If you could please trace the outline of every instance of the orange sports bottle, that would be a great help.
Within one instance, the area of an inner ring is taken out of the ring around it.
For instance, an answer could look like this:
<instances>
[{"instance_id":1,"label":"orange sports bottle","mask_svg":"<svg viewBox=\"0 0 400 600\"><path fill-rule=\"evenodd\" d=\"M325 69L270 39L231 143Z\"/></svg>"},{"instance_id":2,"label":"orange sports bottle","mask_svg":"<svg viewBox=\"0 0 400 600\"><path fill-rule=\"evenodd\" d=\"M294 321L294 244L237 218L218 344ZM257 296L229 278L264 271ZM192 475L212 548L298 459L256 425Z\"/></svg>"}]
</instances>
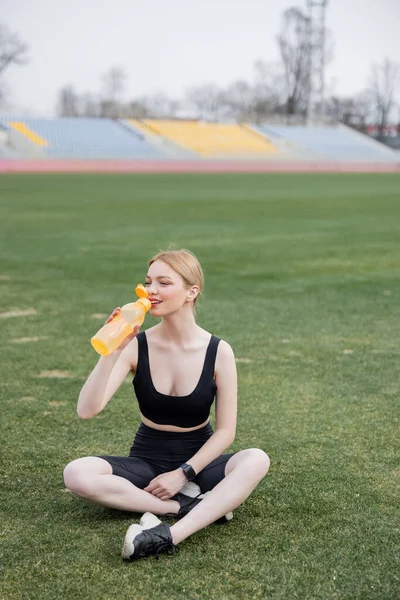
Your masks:
<instances>
[{"instance_id":1,"label":"orange sports bottle","mask_svg":"<svg viewBox=\"0 0 400 600\"><path fill-rule=\"evenodd\" d=\"M110 322L102 327L91 339L91 343L94 349L101 355L109 355L120 345L127 336L131 334L136 326L142 324L146 314L151 307L151 303L148 299L147 289L140 283L134 290L139 298L136 302L125 304L121 309L120 313Z\"/></svg>"}]
</instances>

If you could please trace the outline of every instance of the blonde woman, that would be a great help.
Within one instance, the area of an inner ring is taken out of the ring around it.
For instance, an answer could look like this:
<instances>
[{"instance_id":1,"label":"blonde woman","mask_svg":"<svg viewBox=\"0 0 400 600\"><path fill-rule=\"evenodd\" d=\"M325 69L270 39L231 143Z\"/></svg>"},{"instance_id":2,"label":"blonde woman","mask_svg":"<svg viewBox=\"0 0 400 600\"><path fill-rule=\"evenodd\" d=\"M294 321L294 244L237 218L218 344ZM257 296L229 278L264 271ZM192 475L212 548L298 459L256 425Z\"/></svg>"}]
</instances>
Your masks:
<instances>
[{"instance_id":1,"label":"blonde woman","mask_svg":"<svg viewBox=\"0 0 400 600\"><path fill-rule=\"evenodd\" d=\"M89 419L100 413L111 399L129 373L134 374L133 383L141 414L141 422L128 457L94 456L77 459L67 465L64 471L65 485L75 494L100 505L144 514L139 524L131 525L125 536L122 558L133 560L162 552L172 553L182 541L199 530L218 520L231 518L233 510L247 498L269 469L269 458L264 451L255 448L224 454L235 438L237 411L237 378L234 354L229 344L201 328L195 321L195 306L203 287L204 279L202 269L196 257L189 250L173 250L158 253L149 261L146 284L151 304L151 315L160 319L160 323L140 334L138 328L111 355L101 357L80 392L77 409L80 418ZM210 425L210 410L215 399L215 432ZM173 525L162 522L156 515L178 519ZM120 311L117 307L107 321L111 320Z\"/></svg>"}]
</instances>

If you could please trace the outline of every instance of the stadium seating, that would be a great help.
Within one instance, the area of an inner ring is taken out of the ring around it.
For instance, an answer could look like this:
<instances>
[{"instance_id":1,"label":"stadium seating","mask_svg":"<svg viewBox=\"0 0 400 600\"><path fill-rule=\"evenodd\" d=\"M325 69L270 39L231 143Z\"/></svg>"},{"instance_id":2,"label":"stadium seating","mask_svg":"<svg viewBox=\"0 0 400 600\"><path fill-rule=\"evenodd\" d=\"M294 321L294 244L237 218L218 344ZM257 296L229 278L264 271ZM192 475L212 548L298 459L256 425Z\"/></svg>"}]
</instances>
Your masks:
<instances>
[{"instance_id":1,"label":"stadium seating","mask_svg":"<svg viewBox=\"0 0 400 600\"><path fill-rule=\"evenodd\" d=\"M28 142L33 146L41 149L43 157L54 158L72 158L105 159L110 158L121 159L164 158L165 156L160 150L150 145L141 134L125 127L120 123L108 119L92 118L16 119L6 119L2 118L0 122L11 130L15 138L15 132L19 135L24 143Z\"/></svg>"},{"instance_id":2,"label":"stadium seating","mask_svg":"<svg viewBox=\"0 0 400 600\"><path fill-rule=\"evenodd\" d=\"M0 117L0 158L19 158L114 159L196 160L202 158L224 159L245 159L316 161L338 160L343 161L398 161L398 156L395 151L362 134L342 125L313 127L299 126L286 126L271 124L251 124L213 123L197 121L147 119L143 120L123 119L116 121L104 118L53 118L45 119Z\"/></svg>"},{"instance_id":3,"label":"stadium seating","mask_svg":"<svg viewBox=\"0 0 400 600\"><path fill-rule=\"evenodd\" d=\"M344 160L390 160L394 154L384 146L349 128L342 126L323 126L319 127L305 126L281 126L264 124L262 125L253 125L254 129L272 139L280 139L290 143L299 155L303 149L310 157L310 153L316 158L324 159L329 158Z\"/></svg>"},{"instance_id":4,"label":"stadium seating","mask_svg":"<svg viewBox=\"0 0 400 600\"><path fill-rule=\"evenodd\" d=\"M0 158L5 159L14 158L14 155L6 148L2 146L0 146Z\"/></svg>"},{"instance_id":5,"label":"stadium seating","mask_svg":"<svg viewBox=\"0 0 400 600\"><path fill-rule=\"evenodd\" d=\"M142 121L135 119L120 120L125 126L136 132L136 134L141 135L153 146L159 149L171 159L198 159L199 155L177 144L163 136L152 127L147 125ZM151 123L151 120L146 122Z\"/></svg>"},{"instance_id":6,"label":"stadium seating","mask_svg":"<svg viewBox=\"0 0 400 600\"><path fill-rule=\"evenodd\" d=\"M266 157L277 153L276 148L263 136L244 125L232 124L210 123L198 121L164 120L139 120L129 121L136 127L143 130L143 132L150 131L166 138L172 142L203 157L239 157L243 158L250 157Z\"/></svg>"},{"instance_id":7,"label":"stadium seating","mask_svg":"<svg viewBox=\"0 0 400 600\"><path fill-rule=\"evenodd\" d=\"M11 121L7 124L13 129L27 138L29 141L38 146L42 146L46 147L49 145L47 141L30 129L24 122L16 121Z\"/></svg>"}]
</instances>

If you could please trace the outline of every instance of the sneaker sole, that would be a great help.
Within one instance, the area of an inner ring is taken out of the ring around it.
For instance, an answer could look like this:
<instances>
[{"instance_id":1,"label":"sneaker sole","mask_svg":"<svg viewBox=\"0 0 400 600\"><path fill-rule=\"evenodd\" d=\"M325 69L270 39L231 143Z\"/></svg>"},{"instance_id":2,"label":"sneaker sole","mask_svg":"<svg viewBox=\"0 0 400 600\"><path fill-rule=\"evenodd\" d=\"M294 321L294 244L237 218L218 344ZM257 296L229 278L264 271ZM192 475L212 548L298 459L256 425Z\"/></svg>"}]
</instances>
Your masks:
<instances>
[{"instance_id":1,"label":"sneaker sole","mask_svg":"<svg viewBox=\"0 0 400 600\"><path fill-rule=\"evenodd\" d=\"M129 527L125 536L121 557L126 560L130 560L134 552L134 539L137 535L141 533L144 528L137 524L134 524Z\"/></svg>"},{"instance_id":2,"label":"sneaker sole","mask_svg":"<svg viewBox=\"0 0 400 600\"><path fill-rule=\"evenodd\" d=\"M233 511L229 512L225 515L216 521L219 523L228 522L233 519Z\"/></svg>"}]
</instances>

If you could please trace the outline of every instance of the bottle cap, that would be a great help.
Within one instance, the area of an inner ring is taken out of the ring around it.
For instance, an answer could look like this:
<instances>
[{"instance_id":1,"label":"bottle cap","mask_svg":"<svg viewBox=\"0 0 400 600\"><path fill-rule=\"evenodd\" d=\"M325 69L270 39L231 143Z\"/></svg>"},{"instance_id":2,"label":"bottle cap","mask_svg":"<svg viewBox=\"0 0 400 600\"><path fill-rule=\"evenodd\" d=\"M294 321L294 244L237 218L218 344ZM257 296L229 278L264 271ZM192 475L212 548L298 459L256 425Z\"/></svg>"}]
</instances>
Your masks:
<instances>
[{"instance_id":1,"label":"bottle cap","mask_svg":"<svg viewBox=\"0 0 400 600\"><path fill-rule=\"evenodd\" d=\"M140 298L146 298L148 297L148 293L146 288L141 284L138 284L135 290L136 295Z\"/></svg>"},{"instance_id":2,"label":"bottle cap","mask_svg":"<svg viewBox=\"0 0 400 600\"><path fill-rule=\"evenodd\" d=\"M142 284L138 284L136 288L135 287L135 292L136 294L139 298L138 302L142 304L146 311L147 312L149 311L151 307L151 303L148 299L148 294L147 290Z\"/></svg>"}]
</instances>

